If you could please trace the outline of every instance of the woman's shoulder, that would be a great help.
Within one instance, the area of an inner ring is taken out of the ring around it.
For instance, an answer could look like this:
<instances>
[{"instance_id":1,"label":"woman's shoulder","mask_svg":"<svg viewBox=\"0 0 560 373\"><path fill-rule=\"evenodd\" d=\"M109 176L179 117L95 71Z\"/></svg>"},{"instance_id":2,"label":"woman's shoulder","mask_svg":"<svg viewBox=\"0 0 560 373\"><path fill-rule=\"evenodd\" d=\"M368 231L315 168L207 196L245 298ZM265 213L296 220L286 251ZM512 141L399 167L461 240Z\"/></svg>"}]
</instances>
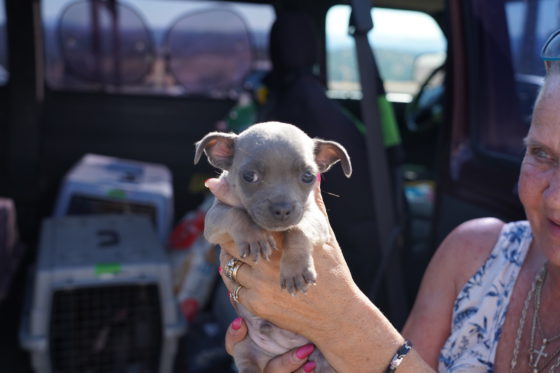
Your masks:
<instances>
[{"instance_id":1,"label":"woman's shoulder","mask_svg":"<svg viewBox=\"0 0 560 373\"><path fill-rule=\"evenodd\" d=\"M454 302L462 286L480 266L489 255L500 235L505 222L492 218L485 218L467 221L453 230L440 245L427 268L423 278L415 304L403 331L404 335L413 340L418 351L429 362L432 367L436 367L440 351L450 333L451 322Z\"/></svg>"},{"instance_id":2,"label":"woman's shoulder","mask_svg":"<svg viewBox=\"0 0 560 373\"><path fill-rule=\"evenodd\" d=\"M506 223L499 219L490 217L469 220L459 225L447 236L445 241L454 242L454 246L469 245L473 245L477 247L484 246L484 244L495 243Z\"/></svg>"},{"instance_id":3,"label":"woman's shoulder","mask_svg":"<svg viewBox=\"0 0 560 373\"><path fill-rule=\"evenodd\" d=\"M440 246L436 255L440 256L440 260L452 270L456 290L459 290L463 285L478 269L483 264L490 254L495 246L506 223L496 218L479 218L464 222L455 228L445 239Z\"/></svg>"}]
</instances>

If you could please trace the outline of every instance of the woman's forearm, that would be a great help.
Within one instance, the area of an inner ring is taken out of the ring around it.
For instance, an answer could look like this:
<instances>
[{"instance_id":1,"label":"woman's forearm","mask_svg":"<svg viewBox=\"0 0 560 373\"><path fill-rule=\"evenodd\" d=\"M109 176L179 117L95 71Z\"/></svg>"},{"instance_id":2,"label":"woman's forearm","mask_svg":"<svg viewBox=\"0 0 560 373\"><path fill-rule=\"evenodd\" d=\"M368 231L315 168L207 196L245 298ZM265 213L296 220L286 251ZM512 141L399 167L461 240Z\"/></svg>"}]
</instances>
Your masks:
<instances>
[{"instance_id":1,"label":"woman's forearm","mask_svg":"<svg viewBox=\"0 0 560 373\"><path fill-rule=\"evenodd\" d=\"M369 300L365 295L358 290L350 304L338 304L328 318L330 325L314 325L308 330L310 339L315 342L317 346L336 370L341 373L368 373L385 372L392 358L396 352L403 344L405 340L380 311ZM406 356L398 369L399 373L413 372L418 373L434 371L420 356L413 348Z\"/></svg>"}]
</instances>

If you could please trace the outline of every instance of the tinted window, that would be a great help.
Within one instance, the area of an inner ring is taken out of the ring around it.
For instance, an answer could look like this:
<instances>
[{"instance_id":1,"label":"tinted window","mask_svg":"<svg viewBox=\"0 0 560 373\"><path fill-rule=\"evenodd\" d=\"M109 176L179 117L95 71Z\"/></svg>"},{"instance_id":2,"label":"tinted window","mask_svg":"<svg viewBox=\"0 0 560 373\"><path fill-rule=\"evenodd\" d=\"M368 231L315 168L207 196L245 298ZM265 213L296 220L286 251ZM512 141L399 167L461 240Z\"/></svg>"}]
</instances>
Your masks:
<instances>
[{"instance_id":1,"label":"tinted window","mask_svg":"<svg viewBox=\"0 0 560 373\"><path fill-rule=\"evenodd\" d=\"M273 7L265 5L203 1L136 0L132 1L44 0L42 4L46 59L46 83L51 89L101 91L105 92L180 95L198 95L214 97L235 97L245 81L253 72L270 69L267 54L268 31L274 19Z\"/></svg>"},{"instance_id":2,"label":"tinted window","mask_svg":"<svg viewBox=\"0 0 560 373\"><path fill-rule=\"evenodd\" d=\"M422 12L374 8L372 14L375 29L369 34L370 43L374 49L381 76L384 81L387 92L406 101L411 99L411 95L417 91L421 82L436 68L444 62L446 54L446 41L441 30L433 18ZM326 22L327 41L328 87L332 92L355 92L360 90L355 54L354 39L348 35L348 24L350 12L350 7L345 5L337 5L328 10Z\"/></svg>"},{"instance_id":3,"label":"tinted window","mask_svg":"<svg viewBox=\"0 0 560 373\"><path fill-rule=\"evenodd\" d=\"M485 0L472 0L473 9L481 19L480 28L470 30L470 37L477 41L481 51L475 56L479 59L477 66L484 66L477 72L478 77L473 84L473 96L476 107L474 111L473 123L475 142L480 150L491 155L518 162L523 154L522 140L527 133L535 100L544 80L544 65L540 58L540 50L549 34L560 26L559 12L560 0L520 1L500 1L491 5Z\"/></svg>"}]
</instances>

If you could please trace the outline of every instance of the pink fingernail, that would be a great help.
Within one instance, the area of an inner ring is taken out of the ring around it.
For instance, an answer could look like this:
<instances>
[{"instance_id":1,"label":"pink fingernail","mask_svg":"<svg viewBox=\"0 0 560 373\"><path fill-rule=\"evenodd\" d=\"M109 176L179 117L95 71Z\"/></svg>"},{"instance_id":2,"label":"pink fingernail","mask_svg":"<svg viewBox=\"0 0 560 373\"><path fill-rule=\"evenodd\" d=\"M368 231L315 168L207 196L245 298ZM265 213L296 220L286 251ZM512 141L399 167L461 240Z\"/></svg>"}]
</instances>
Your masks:
<instances>
[{"instance_id":1,"label":"pink fingernail","mask_svg":"<svg viewBox=\"0 0 560 373\"><path fill-rule=\"evenodd\" d=\"M221 276L222 271L222 267L220 266L219 265L218 272Z\"/></svg>"},{"instance_id":2,"label":"pink fingernail","mask_svg":"<svg viewBox=\"0 0 560 373\"><path fill-rule=\"evenodd\" d=\"M321 180L321 175L319 172L317 175L317 182L319 182L320 184Z\"/></svg>"},{"instance_id":3,"label":"pink fingernail","mask_svg":"<svg viewBox=\"0 0 560 373\"><path fill-rule=\"evenodd\" d=\"M241 326L242 319L243 318L239 317L235 319L234 319L231 324L232 329L237 331L238 330L239 330Z\"/></svg>"},{"instance_id":4,"label":"pink fingernail","mask_svg":"<svg viewBox=\"0 0 560 373\"><path fill-rule=\"evenodd\" d=\"M315 361L309 361L303 366L303 370L308 373L313 371L315 370L317 365Z\"/></svg>"},{"instance_id":5,"label":"pink fingernail","mask_svg":"<svg viewBox=\"0 0 560 373\"><path fill-rule=\"evenodd\" d=\"M296 354L297 358L301 359L305 359L306 358L313 352L315 347L314 346L313 344L309 344L302 346L296 350Z\"/></svg>"}]
</instances>

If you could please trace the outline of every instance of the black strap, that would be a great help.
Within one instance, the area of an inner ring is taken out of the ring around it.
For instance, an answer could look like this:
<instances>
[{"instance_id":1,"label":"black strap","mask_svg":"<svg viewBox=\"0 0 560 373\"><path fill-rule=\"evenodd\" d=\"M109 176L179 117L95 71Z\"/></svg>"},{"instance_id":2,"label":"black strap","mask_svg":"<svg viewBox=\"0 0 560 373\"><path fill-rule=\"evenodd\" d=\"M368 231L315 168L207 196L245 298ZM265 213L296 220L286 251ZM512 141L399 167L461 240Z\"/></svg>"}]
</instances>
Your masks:
<instances>
[{"instance_id":1,"label":"black strap","mask_svg":"<svg viewBox=\"0 0 560 373\"><path fill-rule=\"evenodd\" d=\"M383 272L388 299L389 315L392 322L398 327L404 324L407 311L407 305L403 274L398 247L399 238L402 232L398 222L400 213L397 209L395 193L401 193L394 190L391 184L392 177L389 168L382 135L381 118L377 102L378 91L377 84L379 76L373 52L368 40L367 34L373 27L371 16L372 3L368 0L352 0L352 13L350 19L350 28L356 43L357 57L362 94L361 106L362 118L366 128L366 143L375 215L378 233L378 243L381 253L381 260L379 264L379 270ZM380 281L376 280L368 295L374 301L379 289Z\"/></svg>"}]
</instances>

